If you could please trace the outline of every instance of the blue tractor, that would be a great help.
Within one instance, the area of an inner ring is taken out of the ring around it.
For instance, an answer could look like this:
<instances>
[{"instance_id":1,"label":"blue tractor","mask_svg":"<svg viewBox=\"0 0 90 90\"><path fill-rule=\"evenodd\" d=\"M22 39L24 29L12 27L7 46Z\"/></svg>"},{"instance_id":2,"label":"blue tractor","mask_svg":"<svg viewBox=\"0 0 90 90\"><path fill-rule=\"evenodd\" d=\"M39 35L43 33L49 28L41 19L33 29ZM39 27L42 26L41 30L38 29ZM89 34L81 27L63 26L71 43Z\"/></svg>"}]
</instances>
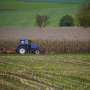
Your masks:
<instances>
[{"instance_id":1,"label":"blue tractor","mask_svg":"<svg viewBox=\"0 0 90 90\"><path fill-rule=\"evenodd\" d=\"M20 43L16 49L16 52L20 54L32 53L36 54L40 54L40 46L34 43L31 42L33 41L26 39L22 39L21 38Z\"/></svg>"}]
</instances>

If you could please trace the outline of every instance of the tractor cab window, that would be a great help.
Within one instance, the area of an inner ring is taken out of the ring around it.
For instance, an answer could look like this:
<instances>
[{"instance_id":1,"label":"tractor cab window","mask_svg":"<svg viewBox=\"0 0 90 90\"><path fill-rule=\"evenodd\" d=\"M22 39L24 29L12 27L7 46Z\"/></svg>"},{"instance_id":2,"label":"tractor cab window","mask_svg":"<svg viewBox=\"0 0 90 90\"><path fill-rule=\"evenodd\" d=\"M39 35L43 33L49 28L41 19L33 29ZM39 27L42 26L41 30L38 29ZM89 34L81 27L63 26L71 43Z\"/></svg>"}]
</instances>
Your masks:
<instances>
[{"instance_id":1,"label":"tractor cab window","mask_svg":"<svg viewBox=\"0 0 90 90\"><path fill-rule=\"evenodd\" d=\"M24 39L26 40L20 40L20 44L28 44L28 40Z\"/></svg>"},{"instance_id":2,"label":"tractor cab window","mask_svg":"<svg viewBox=\"0 0 90 90\"><path fill-rule=\"evenodd\" d=\"M25 44L31 44L31 40L23 39L21 41L20 39L20 44L24 45Z\"/></svg>"}]
</instances>

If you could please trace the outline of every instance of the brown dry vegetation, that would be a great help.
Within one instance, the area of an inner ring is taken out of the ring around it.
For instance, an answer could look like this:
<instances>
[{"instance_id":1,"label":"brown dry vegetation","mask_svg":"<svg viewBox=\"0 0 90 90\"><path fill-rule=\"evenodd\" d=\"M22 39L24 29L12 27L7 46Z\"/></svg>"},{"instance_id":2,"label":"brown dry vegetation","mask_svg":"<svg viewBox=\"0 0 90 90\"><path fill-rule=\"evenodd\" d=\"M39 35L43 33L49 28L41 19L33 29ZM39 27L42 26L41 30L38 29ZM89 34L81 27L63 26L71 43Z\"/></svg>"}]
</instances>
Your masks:
<instances>
[{"instance_id":1,"label":"brown dry vegetation","mask_svg":"<svg viewBox=\"0 0 90 90\"><path fill-rule=\"evenodd\" d=\"M44 53L48 54L49 53L66 53L64 52L69 53L75 53L86 52L90 52L90 28L80 28L74 27L74 28L72 27L68 28L70 27L54 28L13 28L7 27L9 28L0 28L0 46L1 50L4 50L4 52L9 53L13 52L14 54L15 49L13 48L16 48L18 44L19 39L21 38L25 38L30 39L34 42L39 44L41 47L41 52Z\"/></svg>"},{"instance_id":2,"label":"brown dry vegetation","mask_svg":"<svg viewBox=\"0 0 90 90\"><path fill-rule=\"evenodd\" d=\"M32 42L38 43L41 47L41 53L49 54L47 53L54 54L58 53L56 54L61 53L81 53L81 52L85 53L89 53L90 51L90 41L77 41L79 40L75 41L65 41L53 40L55 41L49 40L35 40ZM1 41L4 43L1 44L0 42L0 52L3 53L1 52L6 53L15 53L15 48L16 48L18 44L16 40L16 42L6 41L8 42L4 41L5 42Z\"/></svg>"}]
</instances>

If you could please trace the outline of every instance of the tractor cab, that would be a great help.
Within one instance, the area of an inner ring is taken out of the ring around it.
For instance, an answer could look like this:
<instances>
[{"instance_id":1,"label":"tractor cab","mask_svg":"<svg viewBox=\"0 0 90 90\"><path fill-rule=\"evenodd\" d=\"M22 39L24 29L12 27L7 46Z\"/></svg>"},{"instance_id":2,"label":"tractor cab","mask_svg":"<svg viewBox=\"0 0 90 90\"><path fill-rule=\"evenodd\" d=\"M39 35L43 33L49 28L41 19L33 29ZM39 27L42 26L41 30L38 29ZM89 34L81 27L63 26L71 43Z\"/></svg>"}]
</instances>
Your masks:
<instances>
[{"instance_id":1,"label":"tractor cab","mask_svg":"<svg viewBox=\"0 0 90 90\"><path fill-rule=\"evenodd\" d=\"M39 54L40 52L40 46L37 44L31 42L33 41L26 39L21 39L19 42L19 44L17 48L16 47L16 52L21 54L30 53Z\"/></svg>"},{"instance_id":2,"label":"tractor cab","mask_svg":"<svg viewBox=\"0 0 90 90\"><path fill-rule=\"evenodd\" d=\"M21 39L20 42L21 45L27 45L31 44L31 40L25 39Z\"/></svg>"}]
</instances>

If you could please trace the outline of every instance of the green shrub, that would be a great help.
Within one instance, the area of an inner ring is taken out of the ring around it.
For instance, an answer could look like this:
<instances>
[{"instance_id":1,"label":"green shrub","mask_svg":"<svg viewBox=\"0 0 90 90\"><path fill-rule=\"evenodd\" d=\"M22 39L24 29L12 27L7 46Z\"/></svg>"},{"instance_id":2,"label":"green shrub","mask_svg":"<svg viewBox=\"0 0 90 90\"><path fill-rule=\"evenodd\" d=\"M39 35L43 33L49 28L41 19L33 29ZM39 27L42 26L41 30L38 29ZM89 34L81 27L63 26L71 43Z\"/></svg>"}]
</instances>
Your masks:
<instances>
[{"instance_id":1,"label":"green shrub","mask_svg":"<svg viewBox=\"0 0 90 90\"><path fill-rule=\"evenodd\" d=\"M64 15L60 21L59 26L74 26L74 20L72 16L66 15L65 16Z\"/></svg>"}]
</instances>

